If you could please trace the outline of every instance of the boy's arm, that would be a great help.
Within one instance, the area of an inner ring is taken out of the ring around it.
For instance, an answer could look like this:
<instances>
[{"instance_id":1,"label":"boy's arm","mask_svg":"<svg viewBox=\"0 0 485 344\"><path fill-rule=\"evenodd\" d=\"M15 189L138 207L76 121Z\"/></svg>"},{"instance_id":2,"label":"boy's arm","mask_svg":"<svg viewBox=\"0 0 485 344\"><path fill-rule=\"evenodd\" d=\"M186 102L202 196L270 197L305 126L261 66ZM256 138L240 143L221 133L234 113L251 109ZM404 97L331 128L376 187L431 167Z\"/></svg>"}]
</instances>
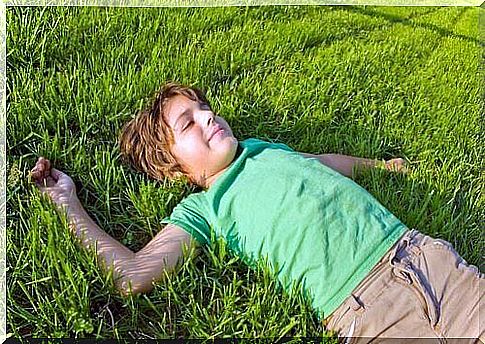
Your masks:
<instances>
[{"instance_id":1,"label":"boy's arm","mask_svg":"<svg viewBox=\"0 0 485 344\"><path fill-rule=\"evenodd\" d=\"M50 167L50 162L41 157L30 174L42 193L47 194L60 210L65 210L72 231L85 248L94 248L104 270L113 268L116 286L124 295L130 291L133 293L146 292L152 289L152 282L158 280L163 277L164 271L172 270L183 256L183 245L189 246L196 241L191 241L191 236L181 229L174 225L168 225L161 231L142 249L136 254L103 231L86 212L77 197L74 183L69 176L60 171Z\"/></svg>"},{"instance_id":2,"label":"boy's arm","mask_svg":"<svg viewBox=\"0 0 485 344\"><path fill-rule=\"evenodd\" d=\"M405 163L403 159L399 158L384 161L371 159L359 158L345 155L335 154L324 154L316 155L304 153L299 153L308 158L316 158L323 164L348 177L353 177L353 170L357 171L362 169L380 167L384 168L389 171L401 172L405 172Z\"/></svg>"},{"instance_id":3,"label":"boy's arm","mask_svg":"<svg viewBox=\"0 0 485 344\"><path fill-rule=\"evenodd\" d=\"M104 270L113 269L115 284L122 294L127 294L131 290L133 294L151 291L154 282L164 277L164 271L172 271L183 257L183 248L184 244L190 251L191 245L196 242L191 241L191 236L177 226L170 224L164 227L149 243L136 253L126 247L102 230L86 212L77 198L68 208L67 214L71 229L82 245L87 248L94 248Z\"/></svg>"}]
</instances>

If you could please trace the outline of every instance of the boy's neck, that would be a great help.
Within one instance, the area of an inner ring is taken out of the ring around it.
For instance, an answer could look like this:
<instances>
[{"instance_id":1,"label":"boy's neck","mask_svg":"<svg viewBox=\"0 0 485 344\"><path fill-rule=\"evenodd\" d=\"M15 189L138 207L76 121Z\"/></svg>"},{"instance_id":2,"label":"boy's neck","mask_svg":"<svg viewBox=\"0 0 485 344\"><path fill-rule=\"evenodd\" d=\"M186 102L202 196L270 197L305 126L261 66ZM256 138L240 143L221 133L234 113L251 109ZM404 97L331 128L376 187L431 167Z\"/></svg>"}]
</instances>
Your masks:
<instances>
[{"instance_id":1,"label":"boy's neck","mask_svg":"<svg viewBox=\"0 0 485 344\"><path fill-rule=\"evenodd\" d=\"M210 188L210 187L221 175L225 173L227 169L231 166L232 162L231 164L227 166L227 167L215 174L205 179L205 182L203 188L206 189Z\"/></svg>"}]
</instances>

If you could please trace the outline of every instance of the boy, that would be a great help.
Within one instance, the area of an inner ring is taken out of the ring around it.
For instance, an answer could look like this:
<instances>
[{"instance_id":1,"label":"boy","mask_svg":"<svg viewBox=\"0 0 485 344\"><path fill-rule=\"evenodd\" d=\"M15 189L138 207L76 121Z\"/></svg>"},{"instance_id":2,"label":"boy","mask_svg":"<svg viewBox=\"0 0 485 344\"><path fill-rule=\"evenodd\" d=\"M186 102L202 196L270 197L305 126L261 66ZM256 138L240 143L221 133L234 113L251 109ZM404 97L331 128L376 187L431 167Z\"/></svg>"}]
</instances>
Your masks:
<instances>
[{"instance_id":1,"label":"boy","mask_svg":"<svg viewBox=\"0 0 485 344\"><path fill-rule=\"evenodd\" d=\"M209 243L213 234L224 237L231 249L250 266L265 258L284 287L289 289L293 282L300 282L305 293L329 330L336 330L341 337L453 337L484 338L482 319L479 327L479 303L484 293L478 289L485 279L476 267L468 265L447 242L431 238L408 228L364 190L345 176L351 176L354 169L378 166L376 161L332 154L316 155L297 153L284 144L275 144L253 139L238 142L226 121L213 113L201 90L168 83L160 92L151 109L140 113L123 128L120 138L121 152L134 167L156 179L171 178L186 178L204 189L185 198L164 221L167 225L141 250L134 253L101 230L87 214L78 200L73 182L67 175L51 167L48 160L40 158L31 174L41 190L67 213L72 230L86 248L96 244L97 255L107 268L113 267L117 277L116 284L122 293L137 293L150 291L153 282L161 279L164 270L173 269L182 256L182 246ZM385 169L400 171L403 167L403 159L394 159L384 163Z\"/></svg>"}]
</instances>

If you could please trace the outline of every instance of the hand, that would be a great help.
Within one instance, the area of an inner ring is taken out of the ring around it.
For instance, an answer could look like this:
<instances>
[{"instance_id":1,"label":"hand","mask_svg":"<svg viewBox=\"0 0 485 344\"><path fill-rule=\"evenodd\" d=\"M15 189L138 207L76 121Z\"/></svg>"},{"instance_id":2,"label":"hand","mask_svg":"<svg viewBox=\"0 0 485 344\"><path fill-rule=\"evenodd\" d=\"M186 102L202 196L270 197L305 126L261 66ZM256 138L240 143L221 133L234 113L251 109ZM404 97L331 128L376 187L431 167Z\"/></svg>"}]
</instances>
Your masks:
<instances>
[{"instance_id":1,"label":"hand","mask_svg":"<svg viewBox=\"0 0 485 344\"><path fill-rule=\"evenodd\" d=\"M47 194L52 201L56 204L59 209L72 207L78 200L75 185L72 179L66 174L52 167L50 161L40 156L34 168L31 170L30 175L32 179L41 192L43 194Z\"/></svg>"},{"instance_id":2,"label":"hand","mask_svg":"<svg viewBox=\"0 0 485 344\"><path fill-rule=\"evenodd\" d=\"M407 172L407 168L405 160L401 158L394 158L396 159L391 159L384 162L384 167L387 171L396 172L406 173Z\"/></svg>"}]
</instances>

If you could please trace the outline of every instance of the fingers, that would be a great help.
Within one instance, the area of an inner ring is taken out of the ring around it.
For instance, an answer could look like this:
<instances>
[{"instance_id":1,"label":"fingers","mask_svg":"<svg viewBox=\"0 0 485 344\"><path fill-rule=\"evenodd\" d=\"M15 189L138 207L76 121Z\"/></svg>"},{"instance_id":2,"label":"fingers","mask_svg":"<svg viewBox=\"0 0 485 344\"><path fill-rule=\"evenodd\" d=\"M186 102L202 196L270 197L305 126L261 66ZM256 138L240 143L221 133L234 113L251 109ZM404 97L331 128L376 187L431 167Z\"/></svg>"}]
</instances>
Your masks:
<instances>
[{"instance_id":1,"label":"fingers","mask_svg":"<svg viewBox=\"0 0 485 344\"><path fill-rule=\"evenodd\" d=\"M395 158L397 159L393 159L386 161L385 166L388 171L399 172L403 172L403 173L407 172L406 163L404 159L400 158Z\"/></svg>"},{"instance_id":2,"label":"fingers","mask_svg":"<svg viewBox=\"0 0 485 344\"><path fill-rule=\"evenodd\" d=\"M31 171L30 174L33 180L38 183L42 181L42 179L46 178L50 175L51 169L51 164L49 160L43 157L39 157L39 158L35 166Z\"/></svg>"},{"instance_id":3,"label":"fingers","mask_svg":"<svg viewBox=\"0 0 485 344\"><path fill-rule=\"evenodd\" d=\"M44 161L40 161L36 167L38 168L32 170L31 174L34 181L36 185L42 193L50 193L54 188L58 190L75 190L75 186L70 176L59 170L54 168L50 168L49 175L45 177L45 168L46 166L50 167L50 163L46 165Z\"/></svg>"},{"instance_id":4,"label":"fingers","mask_svg":"<svg viewBox=\"0 0 485 344\"><path fill-rule=\"evenodd\" d=\"M30 172L30 176L42 193L48 192L48 188L56 186L58 181L64 174L60 171L56 169L52 168L51 162L47 159L43 157L39 157L34 168Z\"/></svg>"}]
</instances>

